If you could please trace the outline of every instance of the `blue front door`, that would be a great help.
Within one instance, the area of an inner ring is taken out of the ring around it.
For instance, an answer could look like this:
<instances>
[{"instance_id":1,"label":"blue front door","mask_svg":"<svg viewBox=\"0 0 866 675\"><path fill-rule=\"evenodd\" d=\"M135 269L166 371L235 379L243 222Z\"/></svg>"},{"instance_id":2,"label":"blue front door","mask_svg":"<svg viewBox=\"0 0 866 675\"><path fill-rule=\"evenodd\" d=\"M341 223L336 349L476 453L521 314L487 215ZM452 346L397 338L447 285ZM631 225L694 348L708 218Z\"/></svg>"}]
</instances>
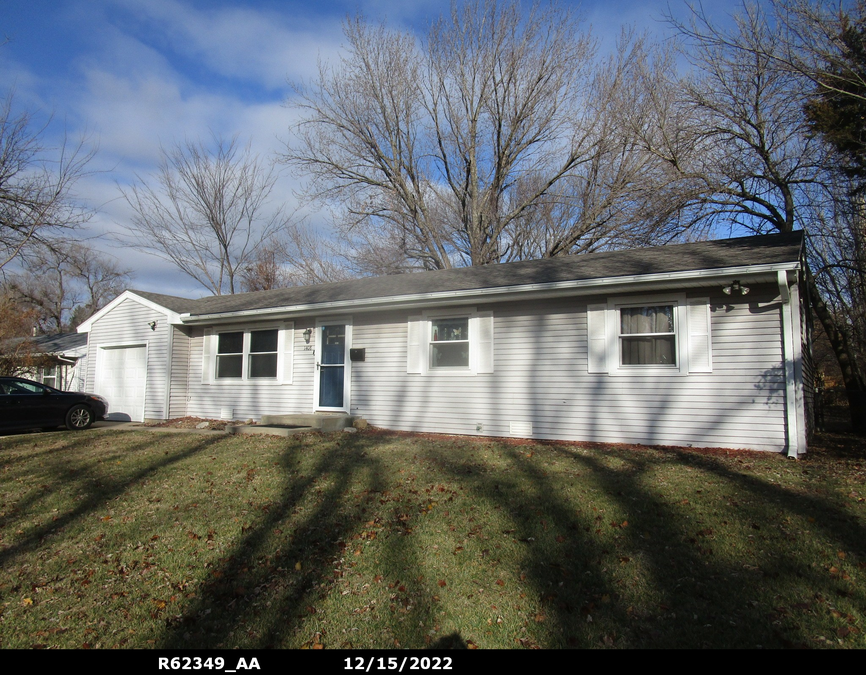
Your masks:
<instances>
[{"instance_id":1,"label":"blue front door","mask_svg":"<svg viewBox=\"0 0 866 675\"><path fill-rule=\"evenodd\" d=\"M325 325L320 327L319 394L318 407L323 408L344 409L346 334L346 325Z\"/></svg>"}]
</instances>

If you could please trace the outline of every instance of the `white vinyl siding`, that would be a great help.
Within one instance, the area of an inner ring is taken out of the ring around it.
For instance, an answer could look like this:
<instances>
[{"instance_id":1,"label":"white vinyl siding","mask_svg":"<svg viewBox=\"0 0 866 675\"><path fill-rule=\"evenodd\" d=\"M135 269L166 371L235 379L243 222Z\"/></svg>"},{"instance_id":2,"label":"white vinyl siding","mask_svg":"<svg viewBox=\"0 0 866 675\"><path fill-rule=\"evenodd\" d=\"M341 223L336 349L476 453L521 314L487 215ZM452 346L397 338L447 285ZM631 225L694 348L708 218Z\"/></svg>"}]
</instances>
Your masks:
<instances>
[{"instance_id":1,"label":"white vinyl siding","mask_svg":"<svg viewBox=\"0 0 866 675\"><path fill-rule=\"evenodd\" d=\"M171 361L169 418L179 418L187 415L186 408L189 379L189 328L173 326L172 343L172 357Z\"/></svg>"},{"instance_id":2,"label":"white vinyl siding","mask_svg":"<svg viewBox=\"0 0 866 675\"><path fill-rule=\"evenodd\" d=\"M354 364L352 413L364 416L371 424L388 428L431 432L509 436L513 428L532 428L532 438L711 447L737 447L779 451L785 445L784 374L781 363L780 313L771 291L757 287L745 301L692 297L710 319L711 334L686 338L708 346L711 352L698 365L712 365L712 372L693 372L677 377L659 377L650 373L631 373L616 377L588 371L587 307L607 307L608 298L504 303L493 305L494 372L470 378L456 374L438 373L436 378L419 378L406 371L410 323L407 313L391 312L355 317L353 346L366 348L366 361Z\"/></svg>"}]
</instances>

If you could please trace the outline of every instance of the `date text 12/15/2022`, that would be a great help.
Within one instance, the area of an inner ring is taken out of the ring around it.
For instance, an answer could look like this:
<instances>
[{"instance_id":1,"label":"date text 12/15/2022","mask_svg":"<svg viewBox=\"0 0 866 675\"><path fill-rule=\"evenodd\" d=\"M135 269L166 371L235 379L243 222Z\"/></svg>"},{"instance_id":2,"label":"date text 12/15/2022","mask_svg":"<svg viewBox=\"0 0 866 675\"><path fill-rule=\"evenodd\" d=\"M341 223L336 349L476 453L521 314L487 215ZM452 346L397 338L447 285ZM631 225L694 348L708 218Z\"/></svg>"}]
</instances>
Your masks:
<instances>
[{"instance_id":1,"label":"date text 12/15/2022","mask_svg":"<svg viewBox=\"0 0 866 675\"><path fill-rule=\"evenodd\" d=\"M395 657L348 657L344 659L345 665L344 670L362 670L367 672L371 670L382 671L396 671L400 673L406 670L412 671L419 670L427 671L432 670L452 670L452 659L448 657L424 657L410 656L401 658Z\"/></svg>"}]
</instances>

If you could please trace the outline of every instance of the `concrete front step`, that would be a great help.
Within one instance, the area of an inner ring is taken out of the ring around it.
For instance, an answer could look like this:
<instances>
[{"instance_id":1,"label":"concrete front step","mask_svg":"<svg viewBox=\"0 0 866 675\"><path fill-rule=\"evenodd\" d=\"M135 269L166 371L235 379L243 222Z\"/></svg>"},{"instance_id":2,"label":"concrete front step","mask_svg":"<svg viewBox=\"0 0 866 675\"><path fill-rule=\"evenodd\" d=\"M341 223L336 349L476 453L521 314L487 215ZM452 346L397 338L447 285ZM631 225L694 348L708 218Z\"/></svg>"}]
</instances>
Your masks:
<instances>
[{"instance_id":1,"label":"concrete front step","mask_svg":"<svg viewBox=\"0 0 866 675\"><path fill-rule=\"evenodd\" d=\"M313 413L309 414L263 415L259 426L295 426L316 428L324 432L337 431L344 428L353 426L354 421L360 417L339 413Z\"/></svg>"},{"instance_id":2,"label":"concrete front step","mask_svg":"<svg viewBox=\"0 0 866 675\"><path fill-rule=\"evenodd\" d=\"M250 434L286 436L299 433L316 432L334 432L349 427L353 427L356 421L362 419L358 416L336 413L313 413L308 414L264 415L258 425L227 425L225 431L229 434Z\"/></svg>"},{"instance_id":3,"label":"concrete front step","mask_svg":"<svg viewBox=\"0 0 866 675\"><path fill-rule=\"evenodd\" d=\"M320 429L309 426L298 426L276 425L269 426L261 425L227 425L225 429L226 433L231 434L258 435L273 435L287 437L294 434L300 433L319 432Z\"/></svg>"}]
</instances>

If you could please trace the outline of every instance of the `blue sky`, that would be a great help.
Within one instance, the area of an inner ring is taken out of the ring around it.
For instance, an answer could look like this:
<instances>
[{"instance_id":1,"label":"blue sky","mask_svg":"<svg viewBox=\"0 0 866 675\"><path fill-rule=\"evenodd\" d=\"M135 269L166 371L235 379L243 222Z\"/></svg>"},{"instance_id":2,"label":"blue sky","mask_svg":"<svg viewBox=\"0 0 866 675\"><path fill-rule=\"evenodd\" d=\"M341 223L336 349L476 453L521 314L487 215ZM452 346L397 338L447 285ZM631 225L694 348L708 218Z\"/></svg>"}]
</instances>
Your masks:
<instances>
[{"instance_id":1,"label":"blue sky","mask_svg":"<svg viewBox=\"0 0 866 675\"><path fill-rule=\"evenodd\" d=\"M49 144L58 145L64 133L73 140L83 136L99 147L90 175L78 185L79 197L98 211L84 232L99 248L114 255L135 272L134 288L198 298L204 290L161 260L112 243L111 234L124 231L131 214L118 189L155 170L161 145L236 134L262 155L271 156L283 146L293 114L284 105L290 92L287 82L312 77L319 59L336 59L342 40L341 23L346 16L357 14L424 34L430 21L449 9L449 2L378 0L320 3L265 0L0 0L0 31L9 41L0 48L0 94L13 89L17 108L35 112L42 123L51 120L44 135ZM604 46L611 46L625 23L661 36L667 32L661 19L669 3L652 0L596 0L566 4L579 8ZM284 175L276 198L294 207L296 182ZM737 3L713 2L713 12L736 9ZM326 214L311 213L311 222L327 227ZM670 7L679 13L685 6L681 0L671 0Z\"/></svg>"}]
</instances>

